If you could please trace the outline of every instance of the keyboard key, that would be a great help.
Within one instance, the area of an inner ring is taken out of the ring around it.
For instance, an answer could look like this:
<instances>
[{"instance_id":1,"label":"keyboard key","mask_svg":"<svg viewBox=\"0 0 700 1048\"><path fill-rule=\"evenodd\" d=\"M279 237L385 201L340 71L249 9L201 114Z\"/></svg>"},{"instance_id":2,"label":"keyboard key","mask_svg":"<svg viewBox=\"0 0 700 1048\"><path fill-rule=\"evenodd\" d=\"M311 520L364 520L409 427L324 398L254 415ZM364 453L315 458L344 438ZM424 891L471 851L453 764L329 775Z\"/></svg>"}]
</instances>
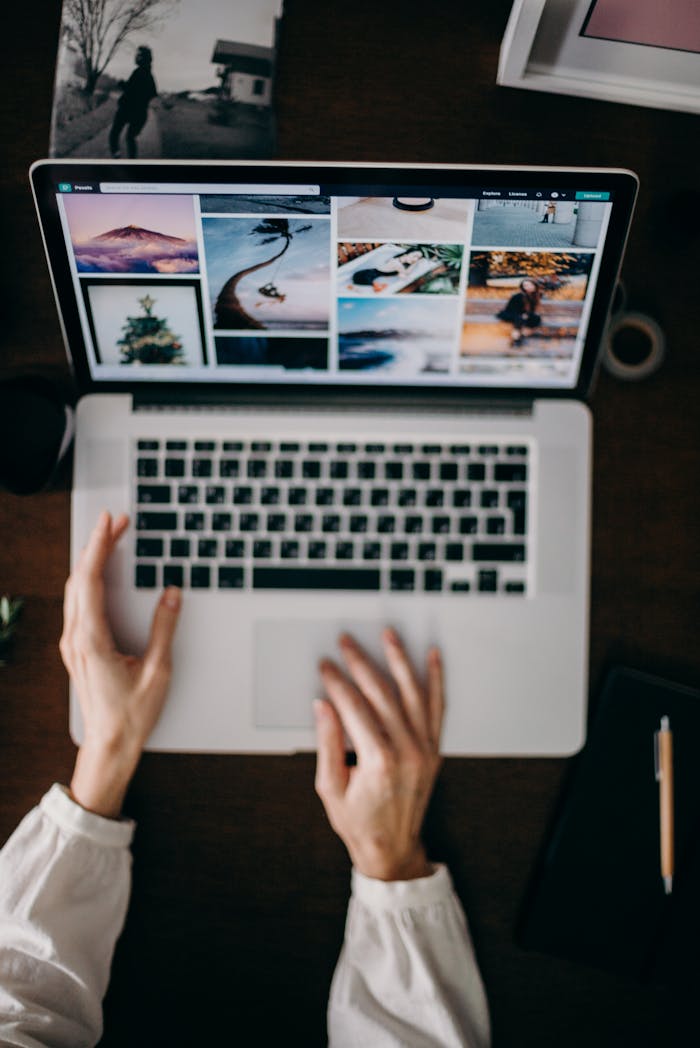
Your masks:
<instances>
[{"instance_id":1,"label":"keyboard key","mask_svg":"<svg viewBox=\"0 0 700 1048\"><path fill-rule=\"evenodd\" d=\"M435 561L437 551L435 542L424 542L419 544L418 549L418 559L422 561Z\"/></svg>"},{"instance_id":2,"label":"keyboard key","mask_svg":"<svg viewBox=\"0 0 700 1048\"><path fill-rule=\"evenodd\" d=\"M456 508L465 508L471 506L471 491L467 489L454 489L452 496L452 505Z\"/></svg>"},{"instance_id":3,"label":"keyboard key","mask_svg":"<svg viewBox=\"0 0 700 1048\"><path fill-rule=\"evenodd\" d=\"M474 543L472 550L473 561L506 562L521 562L525 560L525 548L524 544L501 543Z\"/></svg>"},{"instance_id":4,"label":"keyboard key","mask_svg":"<svg viewBox=\"0 0 700 1048\"><path fill-rule=\"evenodd\" d=\"M368 529L369 523L368 517L363 514L351 514L349 524L349 529L351 533L366 533Z\"/></svg>"},{"instance_id":5,"label":"keyboard key","mask_svg":"<svg viewBox=\"0 0 700 1048\"><path fill-rule=\"evenodd\" d=\"M280 460L276 462L275 461L274 472L275 477L282 479L291 479L294 475L294 462L291 460Z\"/></svg>"},{"instance_id":6,"label":"keyboard key","mask_svg":"<svg viewBox=\"0 0 700 1048\"><path fill-rule=\"evenodd\" d=\"M527 479L527 465L523 463L496 463L494 467L494 480L498 482L525 482Z\"/></svg>"},{"instance_id":7,"label":"keyboard key","mask_svg":"<svg viewBox=\"0 0 700 1048\"><path fill-rule=\"evenodd\" d=\"M159 440L142 439L137 441L137 449L140 451L157 451L159 448Z\"/></svg>"},{"instance_id":8,"label":"keyboard key","mask_svg":"<svg viewBox=\"0 0 700 1048\"><path fill-rule=\"evenodd\" d=\"M165 446L166 450L183 451L187 450L188 442L184 440L167 440Z\"/></svg>"},{"instance_id":9,"label":"keyboard key","mask_svg":"<svg viewBox=\"0 0 700 1048\"><path fill-rule=\"evenodd\" d=\"M480 506L483 508L493 508L499 506L499 494L497 490L490 489L486 489L481 491L480 502Z\"/></svg>"},{"instance_id":10,"label":"keyboard key","mask_svg":"<svg viewBox=\"0 0 700 1048\"><path fill-rule=\"evenodd\" d=\"M467 466L466 476L468 480L479 482L484 480L486 474L485 465L482 463L469 463Z\"/></svg>"},{"instance_id":11,"label":"keyboard key","mask_svg":"<svg viewBox=\"0 0 700 1048\"><path fill-rule=\"evenodd\" d=\"M136 542L136 555L139 557L159 557L163 555L163 548L164 544L162 539L148 538L143 538L139 537Z\"/></svg>"},{"instance_id":12,"label":"keyboard key","mask_svg":"<svg viewBox=\"0 0 700 1048\"><path fill-rule=\"evenodd\" d=\"M289 505L305 505L307 501L307 491L305 488L297 487L289 488L288 495L288 501Z\"/></svg>"},{"instance_id":13,"label":"keyboard key","mask_svg":"<svg viewBox=\"0 0 700 1048\"><path fill-rule=\"evenodd\" d=\"M350 454L354 453L358 449L355 443L346 442L344 443L338 443L336 449L338 453L345 454Z\"/></svg>"},{"instance_id":14,"label":"keyboard key","mask_svg":"<svg viewBox=\"0 0 700 1048\"><path fill-rule=\"evenodd\" d=\"M450 587L451 591L456 592L466 592L470 591L471 585L468 580L452 580Z\"/></svg>"},{"instance_id":15,"label":"keyboard key","mask_svg":"<svg viewBox=\"0 0 700 1048\"><path fill-rule=\"evenodd\" d=\"M496 592L498 578L497 571L493 570L480 570L478 576L478 588L480 592Z\"/></svg>"},{"instance_id":16,"label":"keyboard key","mask_svg":"<svg viewBox=\"0 0 700 1048\"><path fill-rule=\"evenodd\" d=\"M315 502L317 506L324 506L333 505L334 502L335 492L333 488L320 487L316 491L316 495Z\"/></svg>"},{"instance_id":17,"label":"keyboard key","mask_svg":"<svg viewBox=\"0 0 700 1048\"><path fill-rule=\"evenodd\" d=\"M216 539L200 539L198 542L197 551L199 558L207 558L216 557L218 553L218 543Z\"/></svg>"},{"instance_id":18,"label":"keyboard key","mask_svg":"<svg viewBox=\"0 0 700 1048\"><path fill-rule=\"evenodd\" d=\"M137 475L140 477L154 477L158 476L158 459L154 458L139 458L137 461Z\"/></svg>"},{"instance_id":19,"label":"keyboard key","mask_svg":"<svg viewBox=\"0 0 700 1048\"><path fill-rule=\"evenodd\" d=\"M308 546L308 555L309 559L326 559L327 543L322 540L310 540Z\"/></svg>"},{"instance_id":20,"label":"keyboard key","mask_svg":"<svg viewBox=\"0 0 700 1048\"><path fill-rule=\"evenodd\" d=\"M463 444L454 444L450 446L450 453L454 455L467 455L471 453L471 446Z\"/></svg>"},{"instance_id":21,"label":"keyboard key","mask_svg":"<svg viewBox=\"0 0 700 1048\"><path fill-rule=\"evenodd\" d=\"M478 518L475 516L463 516L459 518L459 530L460 534L476 534L478 529Z\"/></svg>"},{"instance_id":22,"label":"keyboard key","mask_svg":"<svg viewBox=\"0 0 700 1048\"><path fill-rule=\"evenodd\" d=\"M331 532L339 532L340 530L341 519L339 515L335 514L324 514L322 518L321 527L322 532L326 533Z\"/></svg>"},{"instance_id":23,"label":"keyboard key","mask_svg":"<svg viewBox=\"0 0 700 1048\"><path fill-rule=\"evenodd\" d=\"M138 512L136 518L136 531L173 531L177 529L177 513L173 512Z\"/></svg>"},{"instance_id":24,"label":"keyboard key","mask_svg":"<svg viewBox=\"0 0 700 1048\"><path fill-rule=\"evenodd\" d=\"M267 441L251 441L251 451L257 453L264 452L268 452L272 450L272 444Z\"/></svg>"},{"instance_id":25,"label":"keyboard key","mask_svg":"<svg viewBox=\"0 0 700 1048\"><path fill-rule=\"evenodd\" d=\"M368 560L377 560L381 558L381 542L371 541L373 542L365 542L363 546L363 559Z\"/></svg>"},{"instance_id":26,"label":"keyboard key","mask_svg":"<svg viewBox=\"0 0 700 1048\"><path fill-rule=\"evenodd\" d=\"M439 469L439 476L441 481L449 482L457 480L458 472L457 463L451 462L441 462Z\"/></svg>"},{"instance_id":27,"label":"keyboard key","mask_svg":"<svg viewBox=\"0 0 700 1048\"><path fill-rule=\"evenodd\" d=\"M392 560L407 560L409 551L408 543L404 542L392 542L390 548L390 556Z\"/></svg>"},{"instance_id":28,"label":"keyboard key","mask_svg":"<svg viewBox=\"0 0 700 1048\"><path fill-rule=\"evenodd\" d=\"M170 458L165 460L164 467L164 473L166 477L175 478L180 478L185 476L185 460L181 459L174 459Z\"/></svg>"},{"instance_id":29,"label":"keyboard key","mask_svg":"<svg viewBox=\"0 0 700 1048\"><path fill-rule=\"evenodd\" d=\"M428 489L425 493L425 506L430 507L442 507L444 503L444 492L440 489Z\"/></svg>"},{"instance_id":30,"label":"keyboard key","mask_svg":"<svg viewBox=\"0 0 700 1048\"><path fill-rule=\"evenodd\" d=\"M233 490L233 503L237 505L247 505L252 503L253 495L253 489L249 486L242 486L236 485Z\"/></svg>"},{"instance_id":31,"label":"keyboard key","mask_svg":"<svg viewBox=\"0 0 700 1048\"><path fill-rule=\"evenodd\" d=\"M313 531L314 519L312 514L296 514L294 518L294 530L298 533L309 532Z\"/></svg>"},{"instance_id":32,"label":"keyboard key","mask_svg":"<svg viewBox=\"0 0 700 1048\"><path fill-rule=\"evenodd\" d=\"M393 453L398 455L407 454L413 454L414 450L413 444L407 443L401 443L393 445Z\"/></svg>"},{"instance_id":33,"label":"keyboard key","mask_svg":"<svg viewBox=\"0 0 700 1048\"><path fill-rule=\"evenodd\" d=\"M223 589L240 589L244 587L244 571L243 567L223 566L218 567L218 588Z\"/></svg>"},{"instance_id":34,"label":"keyboard key","mask_svg":"<svg viewBox=\"0 0 700 1048\"><path fill-rule=\"evenodd\" d=\"M192 461L192 476L206 478L212 476L213 468L212 460L207 458L194 458Z\"/></svg>"},{"instance_id":35,"label":"keyboard key","mask_svg":"<svg viewBox=\"0 0 700 1048\"><path fill-rule=\"evenodd\" d=\"M399 507L406 508L414 507L417 502L417 494L415 489L409 488L404 488L399 491L397 500Z\"/></svg>"},{"instance_id":36,"label":"keyboard key","mask_svg":"<svg viewBox=\"0 0 700 1048\"><path fill-rule=\"evenodd\" d=\"M430 480L431 476L431 467L430 462L414 462L412 466L412 476L414 480Z\"/></svg>"},{"instance_id":37,"label":"keyboard key","mask_svg":"<svg viewBox=\"0 0 700 1048\"><path fill-rule=\"evenodd\" d=\"M242 539L230 539L225 542L225 556L230 559L240 559L245 556L246 548L246 542Z\"/></svg>"},{"instance_id":38,"label":"keyboard key","mask_svg":"<svg viewBox=\"0 0 700 1048\"><path fill-rule=\"evenodd\" d=\"M448 534L450 530L450 518L447 516L433 516L431 520L431 528L432 534Z\"/></svg>"},{"instance_id":39,"label":"keyboard key","mask_svg":"<svg viewBox=\"0 0 700 1048\"><path fill-rule=\"evenodd\" d=\"M210 570L209 566L201 565L192 565L190 571L190 584L192 588L209 588L210 584Z\"/></svg>"},{"instance_id":40,"label":"keyboard key","mask_svg":"<svg viewBox=\"0 0 700 1048\"><path fill-rule=\"evenodd\" d=\"M194 451L214 451L216 446L214 441L208 440L195 440L194 445Z\"/></svg>"},{"instance_id":41,"label":"keyboard key","mask_svg":"<svg viewBox=\"0 0 700 1048\"><path fill-rule=\"evenodd\" d=\"M415 589L415 571L411 569L393 569L390 573L390 589L393 591L407 591Z\"/></svg>"},{"instance_id":42,"label":"keyboard key","mask_svg":"<svg viewBox=\"0 0 700 1048\"><path fill-rule=\"evenodd\" d=\"M380 590L380 573L379 569L359 568L263 567L253 568L253 589L279 589L366 590Z\"/></svg>"},{"instance_id":43,"label":"keyboard key","mask_svg":"<svg viewBox=\"0 0 700 1048\"><path fill-rule=\"evenodd\" d=\"M464 549L462 543L447 543L445 546L445 559L449 562L460 562L464 560Z\"/></svg>"},{"instance_id":44,"label":"keyboard key","mask_svg":"<svg viewBox=\"0 0 700 1048\"><path fill-rule=\"evenodd\" d=\"M513 533L516 535L526 535L527 493L523 490L510 490L507 495L507 504L513 514Z\"/></svg>"},{"instance_id":45,"label":"keyboard key","mask_svg":"<svg viewBox=\"0 0 700 1048\"><path fill-rule=\"evenodd\" d=\"M179 565L168 564L163 567L163 587L176 586L181 588L184 584L184 574L183 567Z\"/></svg>"},{"instance_id":46,"label":"keyboard key","mask_svg":"<svg viewBox=\"0 0 700 1048\"><path fill-rule=\"evenodd\" d=\"M421 448L422 453L428 455L440 454L442 451L441 445L437 444L424 444Z\"/></svg>"},{"instance_id":47,"label":"keyboard key","mask_svg":"<svg viewBox=\"0 0 700 1048\"><path fill-rule=\"evenodd\" d=\"M221 478L237 478L240 474L240 463L238 459L221 459L219 466L219 474Z\"/></svg>"},{"instance_id":48,"label":"keyboard key","mask_svg":"<svg viewBox=\"0 0 700 1048\"><path fill-rule=\"evenodd\" d=\"M486 533L492 535L499 535L505 533L505 518L498 516L492 516L487 518L486 525Z\"/></svg>"},{"instance_id":49,"label":"keyboard key","mask_svg":"<svg viewBox=\"0 0 700 1048\"><path fill-rule=\"evenodd\" d=\"M171 485L138 485L137 490L137 502L145 504L153 503L160 504L168 504L171 500Z\"/></svg>"},{"instance_id":50,"label":"keyboard key","mask_svg":"<svg viewBox=\"0 0 700 1048\"><path fill-rule=\"evenodd\" d=\"M359 461L357 464L357 475L358 479L362 479L371 480L375 479L376 473L376 465L374 462L364 461Z\"/></svg>"},{"instance_id":51,"label":"keyboard key","mask_svg":"<svg viewBox=\"0 0 700 1048\"><path fill-rule=\"evenodd\" d=\"M304 478L315 479L319 478L321 474L321 464L319 461L311 460L306 460L302 462L302 475Z\"/></svg>"},{"instance_id":52,"label":"keyboard key","mask_svg":"<svg viewBox=\"0 0 700 1048\"><path fill-rule=\"evenodd\" d=\"M389 490L384 488L377 488L372 490L370 499L372 507L383 507L388 505L389 501Z\"/></svg>"},{"instance_id":53,"label":"keyboard key","mask_svg":"<svg viewBox=\"0 0 700 1048\"><path fill-rule=\"evenodd\" d=\"M217 532L224 531L230 531L232 526L232 516L230 513L220 512L216 512L212 514L212 530Z\"/></svg>"},{"instance_id":54,"label":"keyboard key","mask_svg":"<svg viewBox=\"0 0 700 1048\"><path fill-rule=\"evenodd\" d=\"M267 476L267 461L263 459L249 459L247 465L247 477L252 479L257 478L263 478Z\"/></svg>"},{"instance_id":55,"label":"keyboard key","mask_svg":"<svg viewBox=\"0 0 700 1048\"><path fill-rule=\"evenodd\" d=\"M258 513L241 513L239 520L239 528L241 532L252 532L258 530L260 523L260 519Z\"/></svg>"},{"instance_id":56,"label":"keyboard key","mask_svg":"<svg viewBox=\"0 0 700 1048\"><path fill-rule=\"evenodd\" d=\"M178 485L178 502L181 504L196 504L199 500L199 487L192 485Z\"/></svg>"},{"instance_id":57,"label":"keyboard key","mask_svg":"<svg viewBox=\"0 0 700 1048\"><path fill-rule=\"evenodd\" d=\"M349 472L349 464L345 461L332 461L329 465L329 474L332 479L347 479Z\"/></svg>"},{"instance_id":58,"label":"keyboard key","mask_svg":"<svg viewBox=\"0 0 700 1048\"><path fill-rule=\"evenodd\" d=\"M299 557L300 551L300 543L296 540L285 540L281 542L280 555L282 559L294 559Z\"/></svg>"},{"instance_id":59,"label":"keyboard key","mask_svg":"<svg viewBox=\"0 0 700 1048\"><path fill-rule=\"evenodd\" d=\"M204 530L204 514L196 512L187 512L185 515L184 529L190 531L200 531Z\"/></svg>"},{"instance_id":60,"label":"keyboard key","mask_svg":"<svg viewBox=\"0 0 700 1048\"><path fill-rule=\"evenodd\" d=\"M400 462L386 462L384 469L385 480L399 480L403 479L404 471L403 464Z\"/></svg>"},{"instance_id":61,"label":"keyboard key","mask_svg":"<svg viewBox=\"0 0 700 1048\"><path fill-rule=\"evenodd\" d=\"M207 485L205 492L205 502L210 505L217 504L223 504L225 500L225 490L223 486L215 485Z\"/></svg>"},{"instance_id":62,"label":"keyboard key","mask_svg":"<svg viewBox=\"0 0 700 1048\"><path fill-rule=\"evenodd\" d=\"M396 521L394 516L390 515L379 515L377 518L377 532L381 534L392 533L395 531Z\"/></svg>"},{"instance_id":63,"label":"keyboard key","mask_svg":"<svg viewBox=\"0 0 700 1048\"><path fill-rule=\"evenodd\" d=\"M156 566L151 564L137 563L135 571L135 586L138 588L154 588L156 585Z\"/></svg>"},{"instance_id":64,"label":"keyboard key","mask_svg":"<svg viewBox=\"0 0 700 1048\"><path fill-rule=\"evenodd\" d=\"M222 447L225 452L239 452L243 450L244 446L242 441L224 441Z\"/></svg>"},{"instance_id":65,"label":"keyboard key","mask_svg":"<svg viewBox=\"0 0 700 1048\"><path fill-rule=\"evenodd\" d=\"M267 515L266 523L267 531L277 533L287 531L287 515L284 513L272 513Z\"/></svg>"},{"instance_id":66,"label":"keyboard key","mask_svg":"<svg viewBox=\"0 0 700 1048\"><path fill-rule=\"evenodd\" d=\"M346 488L343 494L343 506L358 506L362 504L363 493L361 488Z\"/></svg>"},{"instance_id":67,"label":"keyboard key","mask_svg":"<svg viewBox=\"0 0 700 1048\"><path fill-rule=\"evenodd\" d=\"M505 583L504 590L506 593L515 594L523 594L526 590L525 581L509 581Z\"/></svg>"},{"instance_id":68,"label":"keyboard key","mask_svg":"<svg viewBox=\"0 0 700 1048\"><path fill-rule=\"evenodd\" d=\"M404 529L406 534L420 534L423 530L423 519L421 516L413 515L407 515L404 521Z\"/></svg>"},{"instance_id":69,"label":"keyboard key","mask_svg":"<svg viewBox=\"0 0 700 1048\"><path fill-rule=\"evenodd\" d=\"M300 451L300 445L296 442L280 442L280 451L285 453L296 452Z\"/></svg>"},{"instance_id":70,"label":"keyboard key","mask_svg":"<svg viewBox=\"0 0 700 1048\"><path fill-rule=\"evenodd\" d=\"M430 592L438 592L442 590L443 582L443 572L439 569L426 569L423 574L423 580L424 590Z\"/></svg>"},{"instance_id":71,"label":"keyboard key","mask_svg":"<svg viewBox=\"0 0 700 1048\"><path fill-rule=\"evenodd\" d=\"M511 445L506 448L507 455L514 456L527 456L528 452L528 447L525 445Z\"/></svg>"},{"instance_id":72,"label":"keyboard key","mask_svg":"<svg viewBox=\"0 0 700 1048\"><path fill-rule=\"evenodd\" d=\"M260 500L262 505L278 505L281 501L281 492L280 488L273 486L263 486L260 493Z\"/></svg>"},{"instance_id":73,"label":"keyboard key","mask_svg":"<svg viewBox=\"0 0 700 1048\"><path fill-rule=\"evenodd\" d=\"M308 445L308 451L313 454L324 453L328 451L328 447L327 443L321 442L310 442Z\"/></svg>"},{"instance_id":74,"label":"keyboard key","mask_svg":"<svg viewBox=\"0 0 700 1048\"><path fill-rule=\"evenodd\" d=\"M190 539L172 538L170 544L170 557L190 557Z\"/></svg>"},{"instance_id":75,"label":"keyboard key","mask_svg":"<svg viewBox=\"0 0 700 1048\"><path fill-rule=\"evenodd\" d=\"M385 449L385 445L381 443L369 443L365 445L364 451L370 454L380 454L384 453Z\"/></svg>"},{"instance_id":76,"label":"keyboard key","mask_svg":"<svg viewBox=\"0 0 700 1048\"><path fill-rule=\"evenodd\" d=\"M480 445L478 449L479 454L483 456L490 456L497 455L499 450L497 445Z\"/></svg>"},{"instance_id":77,"label":"keyboard key","mask_svg":"<svg viewBox=\"0 0 700 1048\"><path fill-rule=\"evenodd\" d=\"M253 547L253 557L257 559L270 559L272 555L272 541L265 539L254 540Z\"/></svg>"},{"instance_id":78,"label":"keyboard key","mask_svg":"<svg viewBox=\"0 0 700 1048\"><path fill-rule=\"evenodd\" d=\"M336 558L340 560L352 560L354 556L354 542L345 540L347 541L337 541L335 549Z\"/></svg>"}]
</instances>

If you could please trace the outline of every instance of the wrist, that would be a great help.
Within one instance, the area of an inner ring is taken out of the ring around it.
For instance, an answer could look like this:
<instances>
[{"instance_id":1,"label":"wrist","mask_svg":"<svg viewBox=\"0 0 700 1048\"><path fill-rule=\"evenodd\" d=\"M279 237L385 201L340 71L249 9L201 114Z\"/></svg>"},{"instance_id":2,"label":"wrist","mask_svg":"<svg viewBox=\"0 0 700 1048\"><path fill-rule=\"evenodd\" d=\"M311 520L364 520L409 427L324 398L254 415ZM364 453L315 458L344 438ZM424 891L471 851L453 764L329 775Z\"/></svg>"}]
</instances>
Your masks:
<instances>
[{"instance_id":1,"label":"wrist","mask_svg":"<svg viewBox=\"0 0 700 1048\"><path fill-rule=\"evenodd\" d=\"M402 855L377 853L373 854L363 853L359 851L355 854L351 854L353 865L358 872L369 878L385 881L407 881L432 876L433 868L429 862L422 844L418 844L409 852Z\"/></svg>"},{"instance_id":2,"label":"wrist","mask_svg":"<svg viewBox=\"0 0 700 1048\"><path fill-rule=\"evenodd\" d=\"M107 818L117 819L120 815L127 790L137 766L140 754L104 745L97 745L85 742L78 751L74 772L70 784L70 792L73 799L82 807L89 811Z\"/></svg>"}]
</instances>

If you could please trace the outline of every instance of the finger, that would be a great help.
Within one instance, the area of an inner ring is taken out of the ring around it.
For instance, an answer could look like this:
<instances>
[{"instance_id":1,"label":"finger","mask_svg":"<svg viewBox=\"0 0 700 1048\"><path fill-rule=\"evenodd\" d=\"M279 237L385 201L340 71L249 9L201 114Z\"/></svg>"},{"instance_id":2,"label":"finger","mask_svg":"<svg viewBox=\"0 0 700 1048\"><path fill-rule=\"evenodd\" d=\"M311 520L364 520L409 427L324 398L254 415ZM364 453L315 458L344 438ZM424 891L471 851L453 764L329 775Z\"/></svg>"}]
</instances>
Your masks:
<instances>
[{"instance_id":1,"label":"finger","mask_svg":"<svg viewBox=\"0 0 700 1048\"><path fill-rule=\"evenodd\" d=\"M113 525L111 515L106 511L102 511L83 551L78 566L81 573L90 577L101 577L107 559L112 547L111 537Z\"/></svg>"},{"instance_id":2,"label":"finger","mask_svg":"<svg viewBox=\"0 0 700 1048\"><path fill-rule=\"evenodd\" d=\"M127 529L129 524L129 518L127 514L120 514L120 516L113 521L111 525L111 533L110 538L111 546L112 550Z\"/></svg>"},{"instance_id":3,"label":"finger","mask_svg":"<svg viewBox=\"0 0 700 1048\"><path fill-rule=\"evenodd\" d=\"M351 683L332 660L323 659L319 668L325 689L360 759L363 757L370 758L386 747L387 739L367 700L355 685Z\"/></svg>"},{"instance_id":4,"label":"finger","mask_svg":"<svg viewBox=\"0 0 700 1048\"><path fill-rule=\"evenodd\" d=\"M347 787L350 772L346 764L343 726L335 708L326 700L316 700L314 705L317 741L317 755L315 781L316 791L322 799L342 797Z\"/></svg>"},{"instance_id":5,"label":"finger","mask_svg":"<svg viewBox=\"0 0 700 1048\"><path fill-rule=\"evenodd\" d=\"M406 716L418 739L425 740L429 729L427 696L418 679L412 664L396 631L390 628L383 631L384 648L388 664L401 696Z\"/></svg>"},{"instance_id":6,"label":"finger","mask_svg":"<svg viewBox=\"0 0 700 1048\"><path fill-rule=\"evenodd\" d=\"M177 587L171 586L164 591L157 605L153 616L148 646L144 656L144 666L150 673L159 668L170 671L172 643L179 615L182 599L181 591Z\"/></svg>"},{"instance_id":7,"label":"finger","mask_svg":"<svg viewBox=\"0 0 700 1048\"><path fill-rule=\"evenodd\" d=\"M389 736L400 746L411 733L405 715L391 683L360 645L349 634L343 634L339 639L339 645L349 674L359 689L370 702L379 721Z\"/></svg>"},{"instance_id":8,"label":"finger","mask_svg":"<svg viewBox=\"0 0 700 1048\"><path fill-rule=\"evenodd\" d=\"M428 677L427 684L430 740L436 752L439 752L442 726L445 708L444 687L444 669L441 654L438 648L434 647L428 651Z\"/></svg>"},{"instance_id":9,"label":"finger","mask_svg":"<svg viewBox=\"0 0 700 1048\"><path fill-rule=\"evenodd\" d=\"M105 612L104 601L104 585L102 575L105 563L111 551L112 520L109 513L102 512L76 567L71 588L75 594L75 617L74 630L80 633L83 645L89 648L114 648L114 642Z\"/></svg>"}]
</instances>

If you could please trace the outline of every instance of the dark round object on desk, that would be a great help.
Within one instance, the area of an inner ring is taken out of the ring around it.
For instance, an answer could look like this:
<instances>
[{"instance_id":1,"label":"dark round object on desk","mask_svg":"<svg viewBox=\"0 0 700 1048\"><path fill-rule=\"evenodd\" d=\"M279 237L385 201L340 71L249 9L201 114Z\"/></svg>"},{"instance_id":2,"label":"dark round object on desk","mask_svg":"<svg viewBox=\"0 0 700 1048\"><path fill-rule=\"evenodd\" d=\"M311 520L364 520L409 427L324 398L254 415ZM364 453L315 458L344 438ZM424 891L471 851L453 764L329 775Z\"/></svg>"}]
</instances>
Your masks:
<instances>
[{"instance_id":1,"label":"dark round object on desk","mask_svg":"<svg viewBox=\"0 0 700 1048\"><path fill-rule=\"evenodd\" d=\"M0 379L0 486L16 494L27 494L39 491L47 485L71 443L73 431L73 411L50 381L37 375Z\"/></svg>"},{"instance_id":2,"label":"dark round object on desk","mask_svg":"<svg viewBox=\"0 0 700 1048\"><path fill-rule=\"evenodd\" d=\"M653 318L639 312L621 311L611 318L604 340L603 364L610 373L623 380L634 381L642 379L653 373L660 367L665 355L665 339L664 332Z\"/></svg>"},{"instance_id":3,"label":"dark round object on desk","mask_svg":"<svg viewBox=\"0 0 700 1048\"><path fill-rule=\"evenodd\" d=\"M416 212L421 212L431 209L435 203L434 198L407 198L393 197L393 206L401 210Z\"/></svg>"}]
</instances>

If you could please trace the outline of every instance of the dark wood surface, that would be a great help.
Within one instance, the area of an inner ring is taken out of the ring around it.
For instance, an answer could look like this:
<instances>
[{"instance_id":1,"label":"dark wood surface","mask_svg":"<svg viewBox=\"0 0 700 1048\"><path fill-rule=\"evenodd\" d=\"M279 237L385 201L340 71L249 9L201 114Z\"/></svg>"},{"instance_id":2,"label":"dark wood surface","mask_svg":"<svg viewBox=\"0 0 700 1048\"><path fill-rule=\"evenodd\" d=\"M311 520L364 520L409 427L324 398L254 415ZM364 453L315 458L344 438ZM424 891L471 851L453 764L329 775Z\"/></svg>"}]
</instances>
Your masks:
<instances>
[{"instance_id":1,"label":"dark wood surface","mask_svg":"<svg viewBox=\"0 0 700 1048\"><path fill-rule=\"evenodd\" d=\"M590 684L592 709L607 667L621 663L697 686L700 676L697 640L700 496L698 442L700 375L697 326L698 251L697 116L496 87L497 54L510 6L508 0L422 4L287 0L276 87L281 158L622 166L638 171L642 187L623 272L630 306L652 314L667 332L668 356L660 372L642 383L626 384L602 374L592 399L595 427ZM327 990L342 937L350 867L313 794L313 757L265 758L145 755L128 799L127 812L138 820L132 905L114 965L102 1045L322 1044ZM666 1012L683 1005L667 991L520 950L513 941L514 922L568 762L562 760L447 760L430 810L427 831L433 857L448 861L470 921L489 996L495 1046L655 1046L673 1043ZM58 653L63 583L68 569L69 470L48 491L21 499L0 491L0 590L27 597L13 663L0 671L0 840L6 837L53 780L67 781L75 753L67 732L67 684ZM2 33L0 208L3 234L0 341L0 374L42 372L67 387L68 373L26 174L30 162L46 154L60 3L56 0L14 6L13 28Z\"/></svg>"}]
</instances>

